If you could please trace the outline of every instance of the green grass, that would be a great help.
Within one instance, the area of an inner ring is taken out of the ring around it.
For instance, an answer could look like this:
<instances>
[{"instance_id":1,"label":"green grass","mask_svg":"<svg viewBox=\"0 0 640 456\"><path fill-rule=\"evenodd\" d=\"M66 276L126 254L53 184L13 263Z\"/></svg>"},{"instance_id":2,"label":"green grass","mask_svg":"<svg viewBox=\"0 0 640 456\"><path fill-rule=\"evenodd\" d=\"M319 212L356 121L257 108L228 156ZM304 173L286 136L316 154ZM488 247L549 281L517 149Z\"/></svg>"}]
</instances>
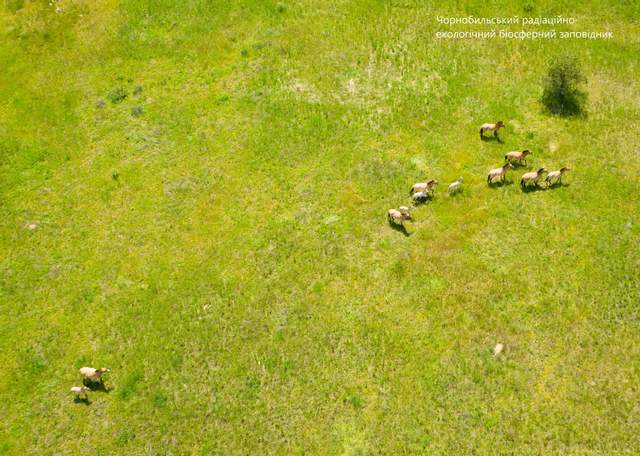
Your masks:
<instances>
[{"instance_id":1,"label":"green grass","mask_svg":"<svg viewBox=\"0 0 640 456\"><path fill-rule=\"evenodd\" d=\"M6 0L0 10L0 452L11 454L213 454L634 454L640 451L638 393L640 374L640 180L640 102L638 2L566 1L225 1L60 0L61 14L45 1ZM435 40L436 16L468 16L574 16L579 23L557 29L614 31L614 40L476 41ZM589 100L586 117L562 119L547 116L539 102L546 63L561 52L575 56L583 66ZM570 166L565 187L523 194L517 184L522 169L510 174L511 186L487 188L486 171L501 164L505 151L531 148L530 168ZM407 203L411 184L432 176L441 181L435 200L416 210L408 238L387 226L386 209ZM84 365L111 367L104 391L91 392L89 405L74 402L68 388L80 382L77 369ZM478 140L479 124L504 119L504 144ZM449 199L445 185L463 175L463 193ZM505 355L494 360L491 350L498 341L506 345Z\"/></svg>"}]
</instances>

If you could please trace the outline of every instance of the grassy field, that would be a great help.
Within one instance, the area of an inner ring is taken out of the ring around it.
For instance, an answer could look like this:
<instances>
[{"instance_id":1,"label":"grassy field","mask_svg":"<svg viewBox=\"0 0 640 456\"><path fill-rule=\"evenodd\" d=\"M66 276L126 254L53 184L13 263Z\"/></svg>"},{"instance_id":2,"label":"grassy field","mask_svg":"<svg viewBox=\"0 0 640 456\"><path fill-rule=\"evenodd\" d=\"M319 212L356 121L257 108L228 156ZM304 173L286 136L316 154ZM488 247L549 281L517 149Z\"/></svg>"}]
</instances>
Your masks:
<instances>
[{"instance_id":1,"label":"grassy field","mask_svg":"<svg viewBox=\"0 0 640 456\"><path fill-rule=\"evenodd\" d=\"M274 454L638 454L640 450L640 38L638 1L471 1L361 0L348 1L62 0L56 1L2 0L0 12L0 454ZM574 16L577 24L537 29L613 31L613 40L436 40L435 31L487 28L439 25L435 16ZM562 53L577 57L584 69L589 100L586 115L565 119L546 114L539 103L547 61ZM511 173L507 186L487 187L486 171L501 164L507 150L532 149L529 168L570 166L564 187L522 193L517 182L524 168ZM433 201L416 209L406 237L387 224L386 209L409 203L408 188L429 177L442 182ZM105 391L91 392L89 404L75 403L68 388L80 384L79 366L110 367ZM504 119L503 143L479 140L478 125ZM463 175L463 193L449 198L445 185ZM506 344L503 356L491 356L496 342Z\"/></svg>"}]
</instances>

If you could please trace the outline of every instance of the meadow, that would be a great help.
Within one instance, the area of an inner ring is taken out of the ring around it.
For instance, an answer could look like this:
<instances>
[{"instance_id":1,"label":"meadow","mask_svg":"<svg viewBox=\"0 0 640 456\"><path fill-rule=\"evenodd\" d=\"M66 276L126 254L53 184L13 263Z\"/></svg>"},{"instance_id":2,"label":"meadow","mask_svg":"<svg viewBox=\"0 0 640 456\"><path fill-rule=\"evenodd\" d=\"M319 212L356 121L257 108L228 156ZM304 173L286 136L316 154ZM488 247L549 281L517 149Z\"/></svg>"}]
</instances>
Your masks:
<instances>
[{"instance_id":1,"label":"meadow","mask_svg":"<svg viewBox=\"0 0 640 456\"><path fill-rule=\"evenodd\" d=\"M640 450L640 38L640 2L571 1L265 0L58 0L2 0L0 14L0 454L43 454L637 454ZM612 30L613 39L581 40L435 39L435 31L466 29L437 23L437 17L566 16L577 20L556 30ZM588 103L584 116L551 116L541 105L542 82L549 61L562 53L577 57L587 78ZM415 209L405 237L386 222L387 209L408 203L411 184L431 178L441 181L433 200ZM571 168L561 187L524 193L517 184L521 174L538 166ZM510 173L505 186L486 186L486 171L502 165L505 152L526 148L534 152L527 166ZM104 390L89 392L89 403L74 402L68 388L80 384L78 367L109 367ZM478 125L504 119L503 142L479 140ZM449 198L445 185L463 176L463 191ZM491 352L498 341L506 348L497 358Z\"/></svg>"}]
</instances>

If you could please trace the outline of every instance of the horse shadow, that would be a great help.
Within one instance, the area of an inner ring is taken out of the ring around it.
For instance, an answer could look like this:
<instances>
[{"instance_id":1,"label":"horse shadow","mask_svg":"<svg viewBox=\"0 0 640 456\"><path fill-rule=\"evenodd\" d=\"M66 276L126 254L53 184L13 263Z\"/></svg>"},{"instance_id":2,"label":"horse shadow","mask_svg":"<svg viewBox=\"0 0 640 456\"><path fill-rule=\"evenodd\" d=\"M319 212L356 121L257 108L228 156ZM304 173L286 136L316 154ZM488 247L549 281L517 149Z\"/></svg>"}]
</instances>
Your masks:
<instances>
[{"instance_id":1,"label":"horse shadow","mask_svg":"<svg viewBox=\"0 0 640 456\"><path fill-rule=\"evenodd\" d=\"M400 225L396 224L391 221L389 221L389 226L396 231L400 232L401 233L405 236L407 237L411 236L411 233L409 233L404 225Z\"/></svg>"},{"instance_id":2,"label":"horse shadow","mask_svg":"<svg viewBox=\"0 0 640 456\"><path fill-rule=\"evenodd\" d=\"M509 180L504 180L506 181L488 182L488 187L492 189L496 189L508 186L513 185L513 181Z\"/></svg>"},{"instance_id":3,"label":"horse shadow","mask_svg":"<svg viewBox=\"0 0 640 456\"><path fill-rule=\"evenodd\" d=\"M77 404L81 404L87 406L88 406L92 403L91 402L88 397L82 397L84 398L79 397L75 397L74 399L74 403Z\"/></svg>"},{"instance_id":4,"label":"horse shadow","mask_svg":"<svg viewBox=\"0 0 640 456\"><path fill-rule=\"evenodd\" d=\"M489 135L491 136L481 136L481 140L487 142L497 142L501 144L504 144L504 140L499 136Z\"/></svg>"},{"instance_id":5,"label":"horse shadow","mask_svg":"<svg viewBox=\"0 0 640 456\"><path fill-rule=\"evenodd\" d=\"M523 186L521 184L521 191L524 193L530 193L547 190L548 188L547 186L537 185L532 185L534 186L529 185Z\"/></svg>"},{"instance_id":6,"label":"horse shadow","mask_svg":"<svg viewBox=\"0 0 640 456\"><path fill-rule=\"evenodd\" d=\"M571 184L567 183L558 182L557 181L551 184L548 184L546 188L551 190L564 187L569 187L570 185Z\"/></svg>"},{"instance_id":7,"label":"horse shadow","mask_svg":"<svg viewBox=\"0 0 640 456\"><path fill-rule=\"evenodd\" d=\"M425 204L433 199L432 195L428 197L425 197L413 199L413 202L414 206L424 205Z\"/></svg>"},{"instance_id":8,"label":"horse shadow","mask_svg":"<svg viewBox=\"0 0 640 456\"><path fill-rule=\"evenodd\" d=\"M83 382L83 385L88 387L90 391L95 392L101 392L108 393L113 389L111 388L107 388L103 381L97 382L92 382L85 379Z\"/></svg>"}]
</instances>

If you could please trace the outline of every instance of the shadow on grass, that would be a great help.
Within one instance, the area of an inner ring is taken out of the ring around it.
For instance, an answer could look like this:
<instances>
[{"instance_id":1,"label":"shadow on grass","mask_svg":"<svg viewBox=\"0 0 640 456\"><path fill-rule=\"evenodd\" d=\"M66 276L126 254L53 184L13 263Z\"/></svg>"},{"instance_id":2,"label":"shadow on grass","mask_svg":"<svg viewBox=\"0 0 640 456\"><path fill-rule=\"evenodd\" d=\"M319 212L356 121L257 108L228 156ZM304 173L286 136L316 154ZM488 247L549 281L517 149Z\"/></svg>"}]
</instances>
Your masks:
<instances>
[{"instance_id":1,"label":"shadow on grass","mask_svg":"<svg viewBox=\"0 0 640 456\"><path fill-rule=\"evenodd\" d=\"M522 186L521 184L521 189L523 193L531 193L539 191L543 191L547 190L548 187L540 185L530 185Z\"/></svg>"},{"instance_id":2,"label":"shadow on grass","mask_svg":"<svg viewBox=\"0 0 640 456\"><path fill-rule=\"evenodd\" d=\"M91 402L88 398L88 397L81 398L79 397L75 397L74 399L74 403L77 404L82 404L86 406L88 406L92 403Z\"/></svg>"},{"instance_id":3,"label":"shadow on grass","mask_svg":"<svg viewBox=\"0 0 640 456\"><path fill-rule=\"evenodd\" d=\"M521 168L523 168L530 169L529 165L526 163L519 162L515 161L516 162L510 162L514 169Z\"/></svg>"},{"instance_id":4,"label":"shadow on grass","mask_svg":"<svg viewBox=\"0 0 640 456\"><path fill-rule=\"evenodd\" d=\"M548 184L546 188L550 190L553 190L559 188L565 187L569 187L570 185L569 183L555 182L552 184Z\"/></svg>"},{"instance_id":5,"label":"shadow on grass","mask_svg":"<svg viewBox=\"0 0 640 456\"><path fill-rule=\"evenodd\" d=\"M585 109L581 109L577 111L555 112L543 106L539 112L544 115L569 120L579 120L583 121L589 119L589 114Z\"/></svg>"},{"instance_id":6,"label":"shadow on grass","mask_svg":"<svg viewBox=\"0 0 640 456\"><path fill-rule=\"evenodd\" d=\"M98 382L84 381L83 380L83 384L89 388L91 392L99 392L110 393L112 389L113 388L107 388L103 381Z\"/></svg>"},{"instance_id":7,"label":"shadow on grass","mask_svg":"<svg viewBox=\"0 0 640 456\"><path fill-rule=\"evenodd\" d=\"M413 205L416 206L422 205L425 204L433 199L432 195L428 197L424 197L413 199Z\"/></svg>"},{"instance_id":8,"label":"shadow on grass","mask_svg":"<svg viewBox=\"0 0 640 456\"><path fill-rule=\"evenodd\" d=\"M408 237L412 234L410 233L409 233L404 225L399 225L389 221L389 226L396 231L397 231L403 234L404 236Z\"/></svg>"},{"instance_id":9,"label":"shadow on grass","mask_svg":"<svg viewBox=\"0 0 640 456\"><path fill-rule=\"evenodd\" d=\"M504 180L506 181L490 182L488 183L488 187L492 189L495 189L513 185L513 181L511 180Z\"/></svg>"},{"instance_id":10,"label":"shadow on grass","mask_svg":"<svg viewBox=\"0 0 640 456\"><path fill-rule=\"evenodd\" d=\"M481 136L481 140L487 142L497 142L501 144L504 144L504 140L498 136Z\"/></svg>"}]
</instances>

